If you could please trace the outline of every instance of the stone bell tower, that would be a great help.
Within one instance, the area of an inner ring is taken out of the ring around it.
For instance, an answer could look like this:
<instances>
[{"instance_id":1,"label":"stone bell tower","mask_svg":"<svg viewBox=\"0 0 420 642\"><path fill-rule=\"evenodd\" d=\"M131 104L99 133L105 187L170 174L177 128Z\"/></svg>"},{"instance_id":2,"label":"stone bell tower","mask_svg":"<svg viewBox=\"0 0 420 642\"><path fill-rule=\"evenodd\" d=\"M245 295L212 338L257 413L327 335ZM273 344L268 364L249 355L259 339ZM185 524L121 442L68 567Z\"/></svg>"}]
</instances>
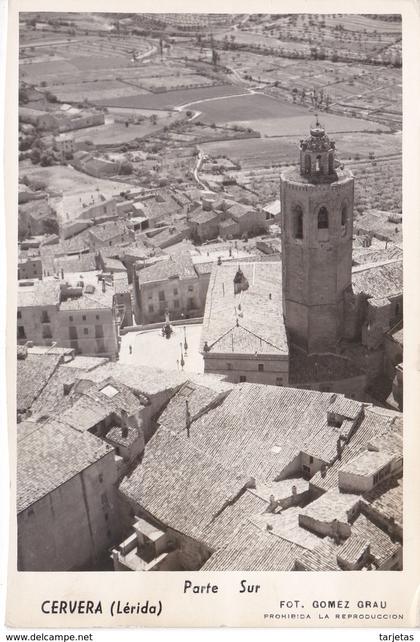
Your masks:
<instances>
[{"instance_id":1,"label":"stone bell tower","mask_svg":"<svg viewBox=\"0 0 420 642\"><path fill-rule=\"evenodd\" d=\"M351 286L352 272L352 243L354 180L351 172L340 169L335 158L335 144L327 135L317 119L316 124L310 130L310 137L300 141L300 167L286 170L281 177L282 257L283 287L283 309L286 327L290 341L310 353L334 352L343 332L344 291Z\"/></svg>"}]
</instances>

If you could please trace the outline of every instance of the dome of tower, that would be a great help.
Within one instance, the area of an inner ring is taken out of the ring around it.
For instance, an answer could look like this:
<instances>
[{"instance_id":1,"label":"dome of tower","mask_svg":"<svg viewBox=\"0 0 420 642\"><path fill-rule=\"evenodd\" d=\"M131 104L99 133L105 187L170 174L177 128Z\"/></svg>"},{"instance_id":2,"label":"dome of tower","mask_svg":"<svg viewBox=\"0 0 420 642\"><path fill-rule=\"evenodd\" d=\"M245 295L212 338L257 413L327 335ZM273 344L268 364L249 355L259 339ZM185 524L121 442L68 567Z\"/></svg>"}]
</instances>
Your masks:
<instances>
[{"instance_id":1,"label":"dome of tower","mask_svg":"<svg viewBox=\"0 0 420 642\"><path fill-rule=\"evenodd\" d=\"M303 140L301 140L301 150L305 151L320 152L324 151L326 152L335 149L335 143L326 135L324 127L320 124L317 117L315 125L310 128L310 136Z\"/></svg>"}]
</instances>

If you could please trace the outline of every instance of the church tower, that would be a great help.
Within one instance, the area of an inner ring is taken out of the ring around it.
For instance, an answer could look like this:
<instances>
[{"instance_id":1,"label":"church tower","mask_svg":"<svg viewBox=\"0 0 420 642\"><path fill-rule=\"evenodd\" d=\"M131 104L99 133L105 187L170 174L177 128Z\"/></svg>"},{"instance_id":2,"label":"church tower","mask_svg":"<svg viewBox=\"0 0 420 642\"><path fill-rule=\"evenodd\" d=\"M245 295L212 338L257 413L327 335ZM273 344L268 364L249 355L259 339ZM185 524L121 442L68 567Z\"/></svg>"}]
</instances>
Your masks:
<instances>
[{"instance_id":1,"label":"church tower","mask_svg":"<svg viewBox=\"0 0 420 642\"><path fill-rule=\"evenodd\" d=\"M338 341L343 335L344 292L352 285L352 243L354 180L351 172L340 169L335 158L335 144L327 135L317 119L315 126L310 129L310 137L300 141L300 167L286 170L281 177L282 257L283 287L283 309L286 327L291 342L309 353L334 352Z\"/></svg>"}]
</instances>

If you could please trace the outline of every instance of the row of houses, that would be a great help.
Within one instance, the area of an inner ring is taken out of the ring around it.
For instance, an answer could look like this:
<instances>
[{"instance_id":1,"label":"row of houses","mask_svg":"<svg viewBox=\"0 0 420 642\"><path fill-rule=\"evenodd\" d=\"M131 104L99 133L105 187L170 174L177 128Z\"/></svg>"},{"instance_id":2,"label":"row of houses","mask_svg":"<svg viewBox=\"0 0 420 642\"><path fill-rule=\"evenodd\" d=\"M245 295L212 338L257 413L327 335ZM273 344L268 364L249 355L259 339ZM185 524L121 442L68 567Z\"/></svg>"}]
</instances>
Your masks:
<instances>
[{"instance_id":1,"label":"row of houses","mask_svg":"<svg viewBox=\"0 0 420 642\"><path fill-rule=\"evenodd\" d=\"M84 569L147 570L389 570L402 568L402 415L353 401L338 394L246 383L235 385L212 375L188 377L183 373L128 366L95 357L75 356L71 350L33 347L18 359L18 401L30 411L18 425L18 558L20 570L79 570ZM41 379L33 377L29 386L23 384L31 368L43 372Z\"/></svg>"}]
</instances>

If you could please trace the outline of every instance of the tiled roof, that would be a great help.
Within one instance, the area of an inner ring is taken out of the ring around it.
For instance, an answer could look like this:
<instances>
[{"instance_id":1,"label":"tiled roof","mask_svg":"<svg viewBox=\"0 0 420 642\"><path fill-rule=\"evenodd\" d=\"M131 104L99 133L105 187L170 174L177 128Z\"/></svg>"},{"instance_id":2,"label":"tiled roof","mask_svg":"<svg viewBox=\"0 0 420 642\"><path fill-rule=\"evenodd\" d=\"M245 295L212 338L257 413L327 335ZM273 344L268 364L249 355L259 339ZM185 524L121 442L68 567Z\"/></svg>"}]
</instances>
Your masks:
<instances>
[{"instance_id":1,"label":"tiled roof","mask_svg":"<svg viewBox=\"0 0 420 642\"><path fill-rule=\"evenodd\" d=\"M180 280L193 278L197 278L197 276L193 266L191 257L189 253L185 252L173 257L171 257L164 261L160 261L149 267L137 270L138 280L140 285L153 282L165 281L171 278L179 278Z\"/></svg>"},{"instance_id":2,"label":"tiled roof","mask_svg":"<svg viewBox=\"0 0 420 642\"><path fill-rule=\"evenodd\" d=\"M247 477L237 472L226 470L211 457L199 450L187 439L180 437L161 427L148 443L142 462L129 477L124 480L119 488L121 492L156 518L172 528L198 540L204 541L213 547L213 537L209 536L210 542L206 538L207 531L212 528L214 519L228 503L233 501L249 481Z\"/></svg>"},{"instance_id":3,"label":"tiled roof","mask_svg":"<svg viewBox=\"0 0 420 642\"><path fill-rule=\"evenodd\" d=\"M340 467L340 472L347 472L355 475L368 476L373 475L393 459L393 456L386 452L364 451Z\"/></svg>"},{"instance_id":4,"label":"tiled roof","mask_svg":"<svg viewBox=\"0 0 420 642\"><path fill-rule=\"evenodd\" d=\"M60 365L55 371L32 406L31 410L33 414L48 415L54 412L61 403L65 395L64 388L65 385L70 386L74 384L79 378L83 377L84 373L82 369Z\"/></svg>"},{"instance_id":5,"label":"tiled roof","mask_svg":"<svg viewBox=\"0 0 420 642\"><path fill-rule=\"evenodd\" d=\"M274 535L267 530L263 530L248 521L240 527L235 535L228 543L213 554L200 570L205 571L289 571L293 569L295 557L299 557L304 550L300 547Z\"/></svg>"},{"instance_id":6,"label":"tiled roof","mask_svg":"<svg viewBox=\"0 0 420 642\"><path fill-rule=\"evenodd\" d=\"M251 522L259 526L263 530L269 529L271 533L283 539L298 545L305 549L313 550L319 543L319 537L306 529L299 526L299 515L302 509L298 507L291 507L278 514L270 513L265 513L262 515L250 518Z\"/></svg>"},{"instance_id":7,"label":"tiled roof","mask_svg":"<svg viewBox=\"0 0 420 642\"><path fill-rule=\"evenodd\" d=\"M369 297L381 299L398 295L401 295L403 286L403 265L402 260L394 260L394 261L372 266L364 269L364 267L353 269L352 280L354 294L363 293Z\"/></svg>"},{"instance_id":8,"label":"tiled roof","mask_svg":"<svg viewBox=\"0 0 420 642\"><path fill-rule=\"evenodd\" d=\"M115 292L112 286L107 286L105 292L103 292L101 286L96 286L94 293L87 293L85 289L82 295L78 297L68 299L60 303L60 311L83 310L108 309L111 310L113 307L113 297Z\"/></svg>"},{"instance_id":9,"label":"tiled roof","mask_svg":"<svg viewBox=\"0 0 420 642\"><path fill-rule=\"evenodd\" d=\"M361 501L361 496L350 493L341 493L338 488L333 488L322 495L317 499L300 511L300 515L308 517L317 521L329 523L336 519L342 522L348 523L348 513Z\"/></svg>"},{"instance_id":10,"label":"tiled roof","mask_svg":"<svg viewBox=\"0 0 420 642\"><path fill-rule=\"evenodd\" d=\"M245 383L236 385L223 403L192 423L190 430L190 441L198 448L229 469L235 468L255 478L261 482L270 482L280 476L284 468L297 457L302 451L328 461L336 457L336 442L341 430L327 424L327 412L333 394L304 390Z\"/></svg>"},{"instance_id":11,"label":"tiled roof","mask_svg":"<svg viewBox=\"0 0 420 642\"><path fill-rule=\"evenodd\" d=\"M34 401L41 393L43 389L54 372L61 359L61 355L49 354L38 355L36 354L28 354L26 358L17 360L17 410L22 412L30 408Z\"/></svg>"},{"instance_id":12,"label":"tiled roof","mask_svg":"<svg viewBox=\"0 0 420 642\"><path fill-rule=\"evenodd\" d=\"M220 214L212 210L208 211L200 209L200 210L194 212L190 217L190 221L199 225L204 224L211 221L217 221L220 215Z\"/></svg>"},{"instance_id":13,"label":"tiled roof","mask_svg":"<svg viewBox=\"0 0 420 642\"><path fill-rule=\"evenodd\" d=\"M83 253L79 255L58 257L54 259L54 265L57 272L63 269L64 273L71 273L93 271L97 270L96 263L95 253L89 252L87 253Z\"/></svg>"},{"instance_id":14,"label":"tiled roof","mask_svg":"<svg viewBox=\"0 0 420 642\"><path fill-rule=\"evenodd\" d=\"M86 374L85 378L88 378L93 381L100 382L112 376L116 380L124 384L131 389L149 396L160 393L164 391L175 390L183 384L188 377L182 373L144 366L135 366L114 362L107 362L107 363Z\"/></svg>"},{"instance_id":15,"label":"tiled roof","mask_svg":"<svg viewBox=\"0 0 420 642\"><path fill-rule=\"evenodd\" d=\"M188 380L171 399L165 409L160 415L158 419L159 424L172 430L186 432L186 402L188 402L188 408L190 415L190 421L194 421L199 416L222 401L232 388L234 384L221 384L222 390L215 390L203 385L199 385Z\"/></svg>"},{"instance_id":16,"label":"tiled roof","mask_svg":"<svg viewBox=\"0 0 420 642\"><path fill-rule=\"evenodd\" d=\"M375 511L379 513L387 519L395 519L395 523L402 527L403 509L403 490L402 479L389 479L376 486L371 492L363 494L364 500L368 502Z\"/></svg>"},{"instance_id":17,"label":"tiled roof","mask_svg":"<svg viewBox=\"0 0 420 642\"><path fill-rule=\"evenodd\" d=\"M116 444L121 446L128 447L132 445L139 438L139 434L137 430L132 427L128 427L126 436L123 435L123 428L120 426L113 426L107 433L105 438L109 441Z\"/></svg>"},{"instance_id":18,"label":"tiled roof","mask_svg":"<svg viewBox=\"0 0 420 642\"><path fill-rule=\"evenodd\" d=\"M17 507L18 513L27 508L43 497L57 488L89 466L112 451L112 447L104 443L89 433L81 434L64 426L58 421L52 421L43 425L18 442L17 459Z\"/></svg>"},{"instance_id":19,"label":"tiled roof","mask_svg":"<svg viewBox=\"0 0 420 642\"><path fill-rule=\"evenodd\" d=\"M365 554L369 545L368 540L361 536L352 532L351 536L348 538L340 548L337 557L338 561L342 563L346 563L351 565L355 564L359 561L363 554Z\"/></svg>"},{"instance_id":20,"label":"tiled roof","mask_svg":"<svg viewBox=\"0 0 420 642\"><path fill-rule=\"evenodd\" d=\"M337 571L341 570L337 563L337 547L329 538L325 538L314 550L305 550L295 559L304 566L306 571Z\"/></svg>"},{"instance_id":21,"label":"tiled roof","mask_svg":"<svg viewBox=\"0 0 420 642\"><path fill-rule=\"evenodd\" d=\"M106 419L115 411L111 404L104 401L103 403L97 402L84 395L72 403L64 412L61 408L57 409L57 419L80 432L88 431L100 422Z\"/></svg>"},{"instance_id":22,"label":"tiled roof","mask_svg":"<svg viewBox=\"0 0 420 642\"><path fill-rule=\"evenodd\" d=\"M366 407L363 420L346 445L341 455L341 459L337 459L327 470L323 478L320 471L311 478L311 484L324 491L332 488L338 486L338 472L343 465L365 450L370 442L377 437L382 440L382 436L399 430L399 426L395 421L395 417L396 413L379 413L375 410Z\"/></svg>"},{"instance_id":23,"label":"tiled roof","mask_svg":"<svg viewBox=\"0 0 420 642\"><path fill-rule=\"evenodd\" d=\"M244 263L242 271L249 284L249 288L235 295L234 290L234 278L238 268L237 262L215 265L212 272L207 295L201 343L202 350L206 341L210 353L230 353L247 354L264 353L288 355L287 340L282 311L281 271L267 263Z\"/></svg>"},{"instance_id":24,"label":"tiled roof","mask_svg":"<svg viewBox=\"0 0 420 642\"><path fill-rule=\"evenodd\" d=\"M379 563L382 564L388 559L399 549L400 545L392 540L388 534L386 533L361 512L352 524L352 532L358 535L368 541L370 546L370 552Z\"/></svg>"},{"instance_id":25,"label":"tiled roof","mask_svg":"<svg viewBox=\"0 0 420 642\"><path fill-rule=\"evenodd\" d=\"M35 281L34 285L17 287L17 307L19 308L45 306L53 306L59 304L60 294L60 287L58 282L50 281Z\"/></svg>"},{"instance_id":26,"label":"tiled roof","mask_svg":"<svg viewBox=\"0 0 420 642\"><path fill-rule=\"evenodd\" d=\"M122 235L127 233L128 229L126 224L123 220L118 219L110 221L100 224L94 226L89 229L90 234L102 241L110 240L116 236Z\"/></svg>"}]
</instances>

